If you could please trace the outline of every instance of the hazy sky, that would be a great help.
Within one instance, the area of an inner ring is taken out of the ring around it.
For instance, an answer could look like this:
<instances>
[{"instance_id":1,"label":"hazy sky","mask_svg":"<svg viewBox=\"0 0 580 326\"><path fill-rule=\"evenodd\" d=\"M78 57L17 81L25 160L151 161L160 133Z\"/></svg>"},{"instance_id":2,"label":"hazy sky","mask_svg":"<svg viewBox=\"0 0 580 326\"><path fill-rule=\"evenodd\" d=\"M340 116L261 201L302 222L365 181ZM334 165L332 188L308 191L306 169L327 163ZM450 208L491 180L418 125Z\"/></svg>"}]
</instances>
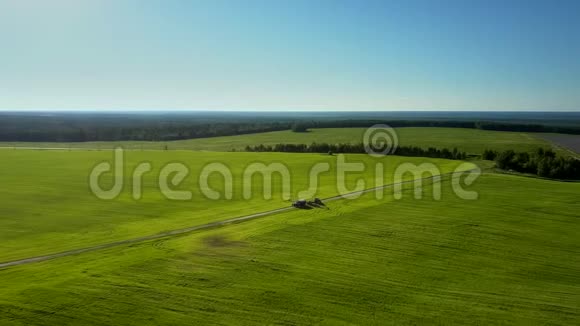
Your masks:
<instances>
[{"instance_id":1,"label":"hazy sky","mask_svg":"<svg viewBox=\"0 0 580 326\"><path fill-rule=\"evenodd\" d=\"M437 0L415 1L355 1L289 0L285 1L215 0L0 0L0 109L234 109L397 110L411 109L428 110L580 110L580 1L493 1Z\"/></svg>"}]
</instances>

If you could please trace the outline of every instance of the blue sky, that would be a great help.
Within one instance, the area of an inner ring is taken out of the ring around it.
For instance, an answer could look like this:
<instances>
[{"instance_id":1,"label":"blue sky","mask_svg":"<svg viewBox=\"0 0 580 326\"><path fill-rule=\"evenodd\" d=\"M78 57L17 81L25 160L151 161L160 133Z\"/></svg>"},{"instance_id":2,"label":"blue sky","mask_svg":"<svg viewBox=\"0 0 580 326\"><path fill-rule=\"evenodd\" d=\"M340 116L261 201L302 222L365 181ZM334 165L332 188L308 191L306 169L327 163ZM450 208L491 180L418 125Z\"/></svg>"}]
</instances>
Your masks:
<instances>
[{"instance_id":1,"label":"blue sky","mask_svg":"<svg viewBox=\"0 0 580 326\"><path fill-rule=\"evenodd\" d=\"M580 1L340 1L282 1L88 0L0 0L0 109L109 109L338 110L580 110Z\"/></svg>"}]
</instances>

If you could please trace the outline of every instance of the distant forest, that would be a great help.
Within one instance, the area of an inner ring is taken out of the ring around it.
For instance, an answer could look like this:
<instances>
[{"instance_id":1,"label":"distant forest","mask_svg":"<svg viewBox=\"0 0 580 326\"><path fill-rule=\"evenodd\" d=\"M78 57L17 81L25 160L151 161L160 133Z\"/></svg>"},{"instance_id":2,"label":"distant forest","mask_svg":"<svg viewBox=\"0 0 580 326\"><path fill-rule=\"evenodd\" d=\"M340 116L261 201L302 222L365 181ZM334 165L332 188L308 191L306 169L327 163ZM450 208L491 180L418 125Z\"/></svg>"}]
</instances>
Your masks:
<instances>
[{"instance_id":1,"label":"distant forest","mask_svg":"<svg viewBox=\"0 0 580 326\"><path fill-rule=\"evenodd\" d=\"M580 127L563 124L509 123L498 121L485 121L446 119L423 120L419 119L356 119L357 115L320 117L301 114L294 118L291 114L282 115L268 114L263 116L257 113L251 114L199 114L195 115L177 114L99 114L95 113L89 114L11 114L1 113L0 118L0 141L47 142L117 141L122 140L153 141L164 141L257 133L284 130L304 131L310 128L336 128L369 127L375 124L387 124L393 127L439 127L526 132L540 132L580 134Z\"/></svg>"}]
</instances>

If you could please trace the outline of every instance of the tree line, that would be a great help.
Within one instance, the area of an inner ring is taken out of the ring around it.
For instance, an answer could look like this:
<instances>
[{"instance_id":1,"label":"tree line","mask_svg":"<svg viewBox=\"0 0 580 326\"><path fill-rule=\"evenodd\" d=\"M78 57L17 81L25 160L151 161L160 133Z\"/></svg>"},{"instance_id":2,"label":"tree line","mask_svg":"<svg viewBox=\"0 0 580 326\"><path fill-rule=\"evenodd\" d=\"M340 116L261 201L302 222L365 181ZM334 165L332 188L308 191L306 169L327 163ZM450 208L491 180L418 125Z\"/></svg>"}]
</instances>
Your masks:
<instances>
[{"instance_id":1,"label":"tree line","mask_svg":"<svg viewBox=\"0 0 580 326\"><path fill-rule=\"evenodd\" d=\"M76 127L68 126L51 129L26 129L22 130L10 128L0 129L0 141L43 142L76 142L99 141L119 141L123 140L142 141L166 141L201 138L237 135L286 130L290 128L288 124L273 123L269 124L251 123L210 123L206 124L196 124L183 126L179 125L163 125L123 126L108 127L104 125L80 126Z\"/></svg>"},{"instance_id":2,"label":"tree line","mask_svg":"<svg viewBox=\"0 0 580 326\"><path fill-rule=\"evenodd\" d=\"M523 152L517 152L510 150L499 152L491 150L484 150L482 158L488 160L494 160L500 169L509 170L537 175L541 177L566 180L580 180L580 161L572 157L565 157L557 156L555 151L540 148L533 153Z\"/></svg>"},{"instance_id":3,"label":"tree line","mask_svg":"<svg viewBox=\"0 0 580 326\"><path fill-rule=\"evenodd\" d=\"M462 128L486 130L504 131L527 132L552 133L580 134L580 127L519 123L509 123L494 121L473 121L451 120L344 120L340 121L309 121L311 122L302 121L297 123L300 127L300 131L310 128L336 128L369 127L375 124L386 124L394 128L401 127L434 127L457 128Z\"/></svg>"},{"instance_id":4,"label":"tree line","mask_svg":"<svg viewBox=\"0 0 580 326\"><path fill-rule=\"evenodd\" d=\"M305 144L289 144L279 143L281 144L269 145L260 144L253 146L249 145L245 147L245 151L252 152L280 152L303 153L327 153L331 155L335 153L354 153L363 154L367 152L363 143L352 144L348 143L331 144L327 143L313 143L309 145ZM462 160L467 158L467 154L455 148L451 150L445 148L443 149L432 148L432 147L426 149L414 146L400 146L395 149L391 155L439 158ZM376 152L381 152L378 148Z\"/></svg>"},{"instance_id":5,"label":"tree line","mask_svg":"<svg viewBox=\"0 0 580 326\"><path fill-rule=\"evenodd\" d=\"M378 124L386 124L392 127L438 127L527 132L543 132L580 134L580 128L574 127L528 124L511 124L499 122L448 120L404 120L354 119L336 120L316 119L312 120L302 119L294 120L287 118L263 118L256 116L231 116L223 117L205 116L128 114L124 115L86 114L76 114L39 116L27 115L13 115L0 114L0 141L51 142L118 141L122 140L145 141L165 141L235 135L286 130L292 130L296 132L305 132L312 128L365 128Z\"/></svg>"}]
</instances>

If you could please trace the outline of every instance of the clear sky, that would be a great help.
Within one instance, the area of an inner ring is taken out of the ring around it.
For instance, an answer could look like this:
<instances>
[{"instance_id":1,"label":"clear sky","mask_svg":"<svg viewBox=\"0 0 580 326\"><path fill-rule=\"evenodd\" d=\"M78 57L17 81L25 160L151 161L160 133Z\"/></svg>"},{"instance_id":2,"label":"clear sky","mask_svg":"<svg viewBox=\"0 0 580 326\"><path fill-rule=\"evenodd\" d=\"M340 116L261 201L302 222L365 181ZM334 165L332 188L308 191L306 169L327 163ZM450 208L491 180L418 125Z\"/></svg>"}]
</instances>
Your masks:
<instances>
[{"instance_id":1,"label":"clear sky","mask_svg":"<svg viewBox=\"0 0 580 326\"><path fill-rule=\"evenodd\" d=\"M272 0L264 1L238 0L0 0L0 109L102 109L349 110L580 110L580 1L441 0L411 1Z\"/></svg>"}]
</instances>

